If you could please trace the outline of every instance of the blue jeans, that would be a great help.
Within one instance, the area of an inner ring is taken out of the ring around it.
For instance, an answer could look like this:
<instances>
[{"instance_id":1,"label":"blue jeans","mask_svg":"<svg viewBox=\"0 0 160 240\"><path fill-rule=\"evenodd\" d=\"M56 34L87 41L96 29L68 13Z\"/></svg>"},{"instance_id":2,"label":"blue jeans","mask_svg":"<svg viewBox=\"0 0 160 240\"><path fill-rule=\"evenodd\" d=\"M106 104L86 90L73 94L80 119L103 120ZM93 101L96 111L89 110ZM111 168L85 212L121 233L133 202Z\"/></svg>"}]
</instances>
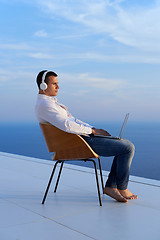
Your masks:
<instances>
[{"instance_id":1,"label":"blue jeans","mask_svg":"<svg viewBox=\"0 0 160 240\"><path fill-rule=\"evenodd\" d=\"M118 140L114 139L110 139L103 137L97 137L93 135L90 135L90 137L84 136L82 136L84 139L99 156L109 157L111 156L115 156L112 165L108 178L106 182L106 187L116 188L120 190L124 190L128 188L127 187L129 179L129 173L132 160L134 155L135 149L134 145L129 141L124 139Z\"/></svg>"}]
</instances>

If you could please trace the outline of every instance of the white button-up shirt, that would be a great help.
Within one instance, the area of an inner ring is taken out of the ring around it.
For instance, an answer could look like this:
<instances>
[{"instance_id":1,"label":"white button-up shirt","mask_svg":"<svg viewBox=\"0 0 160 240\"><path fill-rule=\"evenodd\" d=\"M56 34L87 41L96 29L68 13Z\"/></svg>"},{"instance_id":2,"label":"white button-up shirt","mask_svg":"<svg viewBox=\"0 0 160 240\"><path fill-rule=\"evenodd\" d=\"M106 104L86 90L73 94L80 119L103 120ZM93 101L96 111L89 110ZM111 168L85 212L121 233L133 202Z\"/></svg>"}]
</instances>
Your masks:
<instances>
[{"instance_id":1,"label":"white button-up shirt","mask_svg":"<svg viewBox=\"0 0 160 240\"><path fill-rule=\"evenodd\" d=\"M81 134L91 134L92 132L92 126L75 118L68 112L67 107L57 102L57 101L56 97L52 96L48 96L43 94L38 94L35 110L38 121L41 123L47 122L62 130L70 133Z\"/></svg>"}]
</instances>

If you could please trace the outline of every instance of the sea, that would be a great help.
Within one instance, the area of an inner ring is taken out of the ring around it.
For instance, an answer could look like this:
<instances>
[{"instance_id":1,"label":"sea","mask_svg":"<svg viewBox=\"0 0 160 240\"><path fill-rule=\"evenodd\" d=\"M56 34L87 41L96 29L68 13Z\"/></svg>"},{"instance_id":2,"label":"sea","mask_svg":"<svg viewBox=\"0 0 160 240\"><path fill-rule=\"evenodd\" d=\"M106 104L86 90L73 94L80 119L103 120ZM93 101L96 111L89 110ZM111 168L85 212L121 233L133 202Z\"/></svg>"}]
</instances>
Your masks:
<instances>
[{"instance_id":1,"label":"sea","mask_svg":"<svg viewBox=\"0 0 160 240\"><path fill-rule=\"evenodd\" d=\"M130 172L131 175L147 178L158 180L160 180L160 122L128 122L123 137L130 140L134 144L136 149L134 158L133 159ZM0 151L10 153L26 156L43 159L51 160L51 154L49 154L38 123L34 122L35 123L0 123ZM97 127L106 129L110 134L117 136L120 131L122 123L120 122L92 122L91 124ZM114 157L101 157L102 163L102 169L109 171ZM93 167L91 163L87 162L72 161L71 164L82 165L82 166Z\"/></svg>"}]
</instances>

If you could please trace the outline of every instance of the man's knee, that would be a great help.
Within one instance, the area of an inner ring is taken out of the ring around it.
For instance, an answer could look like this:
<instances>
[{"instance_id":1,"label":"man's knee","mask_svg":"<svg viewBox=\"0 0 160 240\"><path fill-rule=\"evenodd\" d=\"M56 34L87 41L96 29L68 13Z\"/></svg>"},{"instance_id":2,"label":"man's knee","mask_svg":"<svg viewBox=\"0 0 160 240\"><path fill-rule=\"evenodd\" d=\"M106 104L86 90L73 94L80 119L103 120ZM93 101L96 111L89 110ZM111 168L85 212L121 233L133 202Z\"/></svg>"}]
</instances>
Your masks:
<instances>
[{"instance_id":1,"label":"man's knee","mask_svg":"<svg viewBox=\"0 0 160 240\"><path fill-rule=\"evenodd\" d=\"M132 152L134 154L135 151L135 147L133 143L128 140L126 140L127 142L127 148L128 152Z\"/></svg>"}]
</instances>

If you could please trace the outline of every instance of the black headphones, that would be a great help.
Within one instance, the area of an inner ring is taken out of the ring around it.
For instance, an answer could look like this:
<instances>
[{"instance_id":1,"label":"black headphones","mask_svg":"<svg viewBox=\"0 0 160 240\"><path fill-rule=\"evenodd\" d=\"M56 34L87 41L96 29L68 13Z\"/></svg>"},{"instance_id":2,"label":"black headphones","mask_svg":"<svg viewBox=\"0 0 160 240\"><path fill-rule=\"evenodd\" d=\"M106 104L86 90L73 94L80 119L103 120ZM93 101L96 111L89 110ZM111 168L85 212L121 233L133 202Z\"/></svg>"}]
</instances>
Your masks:
<instances>
[{"instance_id":1,"label":"black headphones","mask_svg":"<svg viewBox=\"0 0 160 240\"><path fill-rule=\"evenodd\" d=\"M48 72L49 72L51 71L47 71L43 73L42 77L42 81L40 85L40 89L44 91L45 90L46 90L48 86L47 85L44 81L45 81L46 76Z\"/></svg>"}]
</instances>

